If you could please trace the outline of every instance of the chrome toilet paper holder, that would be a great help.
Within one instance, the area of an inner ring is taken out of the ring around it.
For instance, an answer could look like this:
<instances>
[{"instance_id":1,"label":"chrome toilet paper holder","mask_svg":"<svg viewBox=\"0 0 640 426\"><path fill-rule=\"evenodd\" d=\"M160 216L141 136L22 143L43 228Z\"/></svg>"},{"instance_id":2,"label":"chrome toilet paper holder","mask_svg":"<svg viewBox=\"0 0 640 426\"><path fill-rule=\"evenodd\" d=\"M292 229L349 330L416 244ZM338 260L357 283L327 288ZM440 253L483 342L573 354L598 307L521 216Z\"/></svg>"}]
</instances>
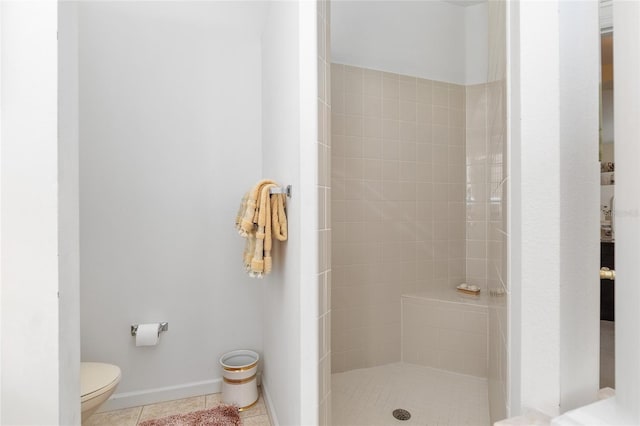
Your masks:
<instances>
[{"instance_id":1,"label":"chrome toilet paper holder","mask_svg":"<svg viewBox=\"0 0 640 426\"><path fill-rule=\"evenodd\" d=\"M160 322L158 325L158 335L162 332L168 331L168 322ZM137 331L139 324L135 324L131 325L131 333L132 337L137 335Z\"/></svg>"}]
</instances>

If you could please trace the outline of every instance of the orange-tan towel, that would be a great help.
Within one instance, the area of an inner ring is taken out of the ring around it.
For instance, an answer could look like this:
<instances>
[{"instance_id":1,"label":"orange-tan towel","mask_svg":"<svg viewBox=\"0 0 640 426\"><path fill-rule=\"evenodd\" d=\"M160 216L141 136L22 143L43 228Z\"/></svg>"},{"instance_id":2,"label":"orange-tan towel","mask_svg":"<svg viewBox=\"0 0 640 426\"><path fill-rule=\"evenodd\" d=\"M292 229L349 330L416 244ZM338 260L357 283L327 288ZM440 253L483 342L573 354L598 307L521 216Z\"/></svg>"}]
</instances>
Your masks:
<instances>
[{"instance_id":1,"label":"orange-tan towel","mask_svg":"<svg viewBox=\"0 0 640 426\"><path fill-rule=\"evenodd\" d=\"M270 194L271 188L279 187L273 180L262 180L244 196L238 213L236 217L236 227L241 235L247 239L243 256L243 261L246 269L250 276L261 278L272 270L271 248L273 236L279 241L287 241L286 199L284 194Z\"/></svg>"},{"instance_id":2,"label":"orange-tan towel","mask_svg":"<svg viewBox=\"0 0 640 426\"><path fill-rule=\"evenodd\" d=\"M265 179L258 182L243 198L240 208L236 218L236 227L241 235L246 237L248 233L252 230L254 223L257 223L257 218L259 203L259 199L263 186L276 183L274 181Z\"/></svg>"},{"instance_id":3,"label":"orange-tan towel","mask_svg":"<svg viewBox=\"0 0 640 426\"><path fill-rule=\"evenodd\" d=\"M286 194L272 194L271 199L272 232L277 241L286 241L288 236L287 223L287 219L285 211L286 205Z\"/></svg>"}]
</instances>

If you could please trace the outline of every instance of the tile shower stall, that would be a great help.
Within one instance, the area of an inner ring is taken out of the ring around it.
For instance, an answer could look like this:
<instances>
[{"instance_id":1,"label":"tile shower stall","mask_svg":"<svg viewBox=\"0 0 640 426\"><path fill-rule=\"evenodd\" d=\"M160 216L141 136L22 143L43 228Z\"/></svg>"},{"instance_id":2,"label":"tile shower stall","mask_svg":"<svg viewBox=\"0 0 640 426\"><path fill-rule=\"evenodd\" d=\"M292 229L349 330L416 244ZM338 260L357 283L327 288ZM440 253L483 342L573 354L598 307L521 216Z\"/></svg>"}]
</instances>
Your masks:
<instances>
[{"instance_id":1,"label":"tile shower stall","mask_svg":"<svg viewBox=\"0 0 640 426\"><path fill-rule=\"evenodd\" d=\"M333 423L344 424L344 399L354 370L371 371L374 376L358 379L365 383L375 382L380 366L414 364L417 370L426 367L470 376L484 384L483 394L493 421L506 417L506 266L504 250L508 236L505 215L506 174L504 161L504 78L489 83L465 86L334 63L331 68L332 134L331 164L332 170L332 322ZM482 290L481 298L459 296L454 287L463 282L477 284ZM479 407L476 424L488 424L489 419ZM442 423L456 424L452 418Z\"/></svg>"},{"instance_id":2,"label":"tile shower stall","mask_svg":"<svg viewBox=\"0 0 640 426\"><path fill-rule=\"evenodd\" d=\"M332 260L333 372L373 366L400 360L400 297L404 294L419 291L448 288L465 280L465 87L461 86L353 67L334 64L332 68L332 161L333 255Z\"/></svg>"}]
</instances>

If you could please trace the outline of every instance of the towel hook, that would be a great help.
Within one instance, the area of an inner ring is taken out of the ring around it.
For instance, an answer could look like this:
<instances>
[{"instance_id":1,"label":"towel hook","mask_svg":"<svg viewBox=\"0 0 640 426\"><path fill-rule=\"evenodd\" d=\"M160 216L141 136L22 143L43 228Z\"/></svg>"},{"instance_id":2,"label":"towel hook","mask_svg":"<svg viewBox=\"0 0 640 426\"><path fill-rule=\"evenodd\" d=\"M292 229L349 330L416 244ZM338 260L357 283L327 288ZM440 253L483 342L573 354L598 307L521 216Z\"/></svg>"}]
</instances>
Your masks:
<instances>
[{"instance_id":1,"label":"towel hook","mask_svg":"<svg viewBox=\"0 0 640 426\"><path fill-rule=\"evenodd\" d=\"M292 189L292 185L288 185L285 187L271 188L270 190L270 194L284 194L288 197L286 198L291 198Z\"/></svg>"}]
</instances>

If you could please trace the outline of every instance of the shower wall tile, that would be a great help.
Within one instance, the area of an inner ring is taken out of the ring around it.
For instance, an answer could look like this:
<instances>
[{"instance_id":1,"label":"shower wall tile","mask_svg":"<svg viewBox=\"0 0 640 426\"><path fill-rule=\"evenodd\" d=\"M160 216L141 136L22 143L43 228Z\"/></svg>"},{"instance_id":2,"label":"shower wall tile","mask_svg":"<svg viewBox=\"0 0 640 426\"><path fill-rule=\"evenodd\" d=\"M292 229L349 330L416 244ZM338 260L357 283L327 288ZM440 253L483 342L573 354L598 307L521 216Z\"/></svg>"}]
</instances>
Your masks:
<instances>
[{"instance_id":1,"label":"shower wall tile","mask_svg":"<svg viewBox=\"0 0 640 426\"><path fill-rule=\"evenodd\" d=\"M331 412L332 310L332 264L331 266L334 215L332 209L332 178L335 174L344 180L347 171L351 174L361 172L363 168L345 161L344 155L332 166L332 128L345 142L348 135L362 133L362 123L354 120L345 121L344 111L362 112L363 104L357 102L355 97L345 97L345 87L356 91L358 84L357 76L342 72L332 75L330 61L330 0L317 0L318 78L318 188L318 272L318 369L318 425L323 426L331 425ZM342 184L338 192L342 200L347 189ZM339 240L344 239L344 227L336 234ZM335 211L340 219L346 214L342 211ZM332 113L332 105L335 101L337 114ZM339 143L341 149L345 144Z\"/></svg>"},{"instance_id":2,"label":"shower wall tile","mask_svg":"<svg viewBox=\"0 0 640 426\"><path fill-rule=\"evenodd\" d=\"M332 241L332 368L334 372L377 365L400 360L400 296L405 293L452 286L464 281L466 275L465 148L465 90L463 86L332 63L330 74L333 80L330 90L334 99L341 103L332 109L331 185Z\"/></svg>"},{"instance_id":3,"label":"shower wall tile","mask_svg":"<svg viewBox=\"0 0 640 426\"><path fill-rule=\"evenodd\" d=\"M508 181L506 156L506 84L504 78L504 63L489 67L497 75L489 75L493 82L466 87L466 135L467 237L467 281L479 285L489 293L488 352L489 365L488 372L490 408L492 423L507 416L507 373L508 369L507 296L509 291L506 254L509 241L506 210L507 206L506 198ZM504 40L494 39L490 44L490 49L499 51L505 49ZM494 36L505 30L502 23L496 22L492 29ZM504 7L498 1L490 5L490 14L495 17L496 8ZM497 58L495 54L489 57Z\"/></svg>"},{"instance_id":4,"label":"shower wall tile","mask_svg":"<svg viewBox=\"0 0 640 426\"><path fill-rule=\"evenodd\" d=\"M487 123L487 84L477 84L466 88L466 104L467 108L466 121L467 129L466 152L466 196L467 240L467 282L478 285L483 291L488 292L487 266L489 261L487 248L488 244L488 218L490 186L488 180L489 157L486 144L488 128Z\"/></svg>"},{"instance_id":5,"label":"shower wall tile","mask_svg":"<svg viewBox=\"0 0 640 426\"><path fill-rule=\"evenodd\" d=\"M506 295L509 291L506 256L509 239L506 209L507 205L506 195L508 182L507 178L506 131L506 120L504 104L506 106L506 84L503 79L488 84L487 91L487 132L488 172L487 181L489 196L487 251L487 283L499 295L491 298L490 311L494 314L488 326L494 338L490 343L490 356L497 358L497 373L489 377L491 400L491 417L498 421L506 416L507 398L508 344Z\"/></svg>"},{"instance_id":6,"label":"shower wall tile","mask_svg":"<svg viewBox=\"0 0 640 426\"><path fill-rule=\"evenodd\" d=\"M486 306L476 306L425 299L414 297L402 297L402 361L475 376L487 377L488 369L488 339L487 332L488 312Z\"/></svg>"}]
</instances>

